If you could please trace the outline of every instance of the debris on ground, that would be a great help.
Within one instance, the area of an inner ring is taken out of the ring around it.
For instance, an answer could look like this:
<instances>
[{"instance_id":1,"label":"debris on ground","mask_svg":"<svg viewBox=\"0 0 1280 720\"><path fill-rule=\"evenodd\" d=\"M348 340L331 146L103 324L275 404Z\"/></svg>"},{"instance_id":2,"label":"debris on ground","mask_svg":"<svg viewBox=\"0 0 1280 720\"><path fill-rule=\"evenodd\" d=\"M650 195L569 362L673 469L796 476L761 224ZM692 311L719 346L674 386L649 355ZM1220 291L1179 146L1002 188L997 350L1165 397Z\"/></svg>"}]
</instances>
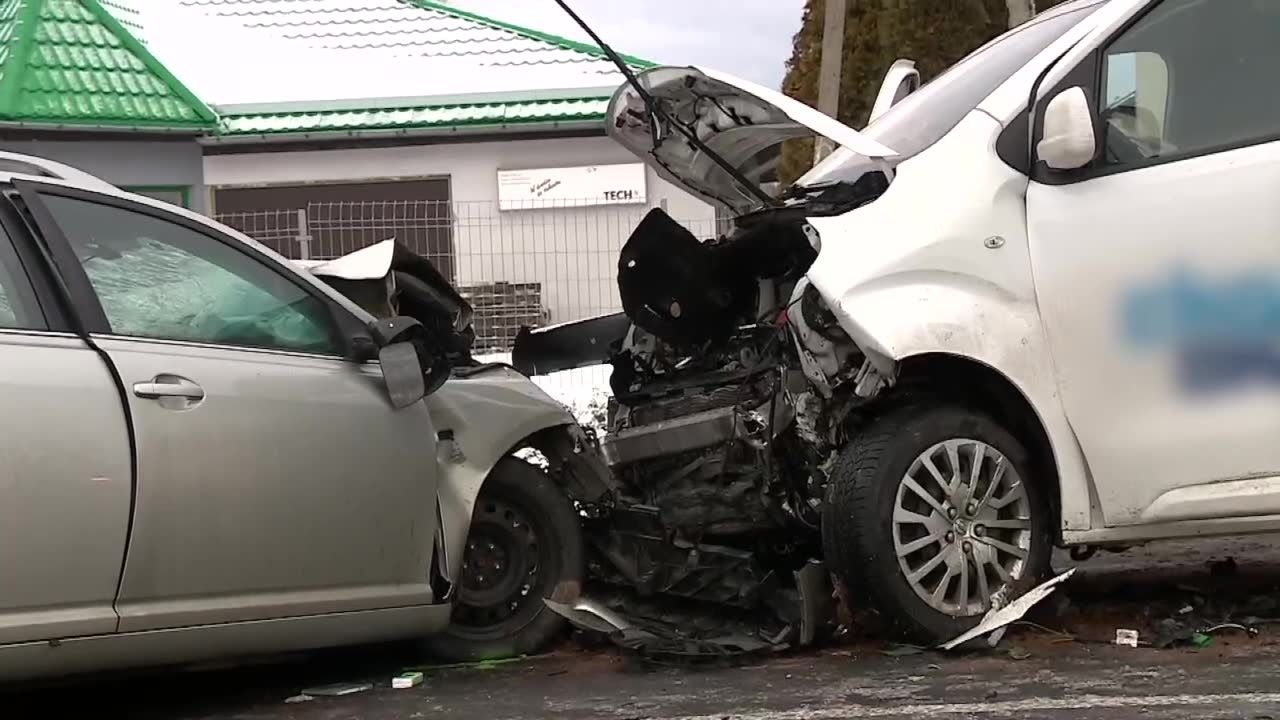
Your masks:
<instances>
[{"instance_id":1,"label":"debris on ground","mask_svg":"<svg viewBox=\"0 0 1280 720\"><path fill-rule=\"evenodd\" d=\"M1199 631L1200 634L1211 635L1223 630L1238 630L1245 633L1250 637L1256 637L1260 632L1256 627L1248 626L1237 623L1227 622L1204 628Z\"/></svg>"},{"instance_id":2,"label":"debris on ground","mask_svg":"<svg viewBox=\"0 0 1280 720\"><path fill-rule=\"evenodd\" d=\"M1031 657L1032 653L1028 650L1020 646L1011 647L1008 652L1010 659L1017 661L1025 660Z\"/></svg>"},{"instance_id":3,"label":"debris on ground","mask_svg":"<svg viewBox=\"0 0 1280 720\"><path fill-rule=\"evenodd\" d=\"M589 635L604 636L617 646L635 653L646 661L659 663L692 664L733 662L784 651L803 643L805 618L796 616L789 625L769 624L759 615L748 612L735 613L727 610L711 615L702 607L686 607L681 603L665 598L658 604L622 593L597 599L582 597L570 604L543 599L548 608L565 618L577 629Z\"/></svg>"},{"instance_id":4,"label":"debris on ground","mask_svg":"<svg viewBox=\"0 0 1280 720\"><path fill-rule=\"evenodd\" d=\"M424 675L421 671L403 672L392 679L392 689L406 689L414 687L421 684L424 679Z\"/></svg>"},{"instance_id":5,"label":"debris on ground","mask_svg":"<svg viewBox=\"0 0 1280 720\"><path fill-rule=\"evenodd\" d=\"M1021 597L1005 606L991 609L976 627L941 645L941 649L950 650L979 637L1001 631L1010 624L1021 619L1032 607L1050 595L1058 585L1064 582L1074 575L1077 568L1073 568L1029 591Z\"/></svg>"},{"instance_id":6,"label":"debris on ground","mask_svg":"<svg viewBox=\"0 0 1280 720\"><path fill-rule=\"evenodd\" d=\"M405 668L404 672L421 672L425 673L433 671L459 669L491 670L499 666L528 660L529 656L521 655L513 657L481 660L472 662L464 662L427 665Z\"/></svg>"},{"instance_id":7,"label":"debris on ground","mask_svg":"<svg viewBox=\"0 0 1280 720\"><path fill-rule=\"evenodd\" d=\"M894 644L888 646L880 651L882 655L889 657L901 657L921 654L927 649L919 646L904 644Z\"/></svg>"},{"instance_id":8,"label":"debris on ground","mask_svg":"<svg viewBox=\"0 0 1280 720\"><path fill-rule=\"evenodd\" d=\"M1220 578L1225 577L1231 577L1236 575L1238 571L1238 567L1234 557L1228 557L1224 560L1218 561L1210 561L1208 564L1211 576Z\"/></svg>"},{"instance_id":9,"label":"debris on ground","mask_svg":"<svg viewBox=\"0 0 1280 720\"><path fill-rule=\"evenodd\" d=\"M1115 645L1137 648L1139 644L1139 631L1132 629L1117 628L1115 632Z\"/></svg>"},{"instance_id":10,"label":"debris on ground","mask_svg":"<svg viewBox=\"0 0 1280 720\"><path fill-rule=\"evenodd\" d=\"M315 699L313 696L306 694L299 694L286 698L284 702L287 704L296 704L311 701Z\"/></svg>"},{"instance_id":11,"label":"debris on ground","mask_svg":"<svg viewBox=\"0 0 1280 720\"><path fill-rule=\"evenodd\" d=\"M1190 646L1197 648L1205 648L1212 644L1213 639L1211 636L1198 632L1194 632L1190 638Z\"/></svg>"},{"instance_id":12,"label":"debris on ground","mask_svg":"<svg viewBox=\"0 0 1280 720\"><path fill-rule=\"evenodd\" d=\"M341 697L355 694L371 690L373 686L369 683L338 683L334 684L305 689L301 691L300 696L323 697Z\"/></svg>"}]
</instances>

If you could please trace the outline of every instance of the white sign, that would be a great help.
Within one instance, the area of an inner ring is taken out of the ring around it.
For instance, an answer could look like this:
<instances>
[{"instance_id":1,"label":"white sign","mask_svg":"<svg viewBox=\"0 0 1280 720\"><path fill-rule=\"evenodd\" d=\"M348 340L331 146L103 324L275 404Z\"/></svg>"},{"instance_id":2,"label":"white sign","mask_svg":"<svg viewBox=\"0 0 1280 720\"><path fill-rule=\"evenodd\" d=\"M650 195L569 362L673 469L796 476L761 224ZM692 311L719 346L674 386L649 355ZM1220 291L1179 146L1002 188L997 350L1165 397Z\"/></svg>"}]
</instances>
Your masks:
<instances>
[{"instance_id":1,"label":"white sign","mask_svg":"<svg viewBox=\"0 0 1280 720\"><path fill-rule=\"evenodd\" d=\"M641 163L577 167L498 171L498 186L499 206L501 210L510 210L628 204L643 204L647 202L645 165Z\"/></svg>"}]
</instances>

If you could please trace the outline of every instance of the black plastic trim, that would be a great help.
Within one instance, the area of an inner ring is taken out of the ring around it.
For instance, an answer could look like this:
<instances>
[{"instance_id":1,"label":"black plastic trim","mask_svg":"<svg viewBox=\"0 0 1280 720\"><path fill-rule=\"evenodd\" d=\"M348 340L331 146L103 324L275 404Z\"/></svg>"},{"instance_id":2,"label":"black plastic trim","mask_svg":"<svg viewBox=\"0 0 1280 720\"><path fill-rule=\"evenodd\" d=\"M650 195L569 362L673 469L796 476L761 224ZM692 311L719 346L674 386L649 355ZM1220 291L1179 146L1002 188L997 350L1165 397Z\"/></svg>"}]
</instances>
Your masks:
<instances>
[{"instance_id":1,"label":"black plastic trim","mask_svg":"<svg viewBox=\"0 0 1280 720\"><path fill-rule=\"evenodd\" d=\"M19 295L24 304L33 306L39 314L40 326L29 328L11 328L17 330L29 330L61 332L70 331L62 301L49 275L50 271L32 237L30 229L23 219L19 210L13 206L6 191L4 198L0 198L0 242L8 243L19 265L11 270L19 275L18 282L23 287L9 288ZM23 286L21 280L27 281Z\"/></svg>"}]
</instances>

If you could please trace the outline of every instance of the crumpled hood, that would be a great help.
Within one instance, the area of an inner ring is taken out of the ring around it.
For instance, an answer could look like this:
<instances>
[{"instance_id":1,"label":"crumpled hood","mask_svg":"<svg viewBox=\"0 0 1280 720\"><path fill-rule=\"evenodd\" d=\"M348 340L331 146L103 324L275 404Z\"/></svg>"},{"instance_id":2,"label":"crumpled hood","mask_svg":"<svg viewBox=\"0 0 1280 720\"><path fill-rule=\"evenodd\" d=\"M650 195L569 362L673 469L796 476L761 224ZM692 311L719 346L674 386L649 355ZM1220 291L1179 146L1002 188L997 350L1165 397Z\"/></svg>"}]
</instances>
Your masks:
<instances>
[{"instance_id":1,"label":"crumpled hood","mask_svg":"<svg viewBox=\"0 0 1280 720\"><path fill-rule=\"evenodd\" d=\"M795 138L822 136L847 149L870 158L893 158L897 153L809 106L773 90L716 71L691 67L655 67L639 74L637 80L672 117L691 128L700 140L759 188L773 173L784 141ZM608 134L655 170L660 176L700 197L720 204L740 215L760 206L759 199L677 130L650 116L636 90L628 83L617 89L611 102L607 123Z\"/></svg>"}]
</instances>

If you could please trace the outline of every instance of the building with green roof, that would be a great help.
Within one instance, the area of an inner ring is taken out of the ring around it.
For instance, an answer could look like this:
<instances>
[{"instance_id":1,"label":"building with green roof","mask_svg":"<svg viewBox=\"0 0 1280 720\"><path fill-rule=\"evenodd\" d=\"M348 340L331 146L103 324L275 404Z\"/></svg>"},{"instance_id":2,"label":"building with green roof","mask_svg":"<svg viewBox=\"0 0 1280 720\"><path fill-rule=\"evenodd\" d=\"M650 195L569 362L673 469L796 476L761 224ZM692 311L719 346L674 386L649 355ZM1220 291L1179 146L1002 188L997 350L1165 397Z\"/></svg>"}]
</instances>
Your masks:
<instances>
[{"instance_id":1,"label":"building with green roof","mask_svg":"<svg viewBox=\"0 0 1280 720\"><path fill-rule=\"evenodd\" d=\"M662 205L676 217L714 227L716 211L656 176L603 132L607 105L624 78L598 47L462 10L441 0L0 0L0 148L51 157L133 190L212 214L288 255L344 252L396 232L413 232L460 281L514 281L530 274L512 260L501 273L488 268L497 247L556 247L556 253L591 259L583 278L541 284L542 302L554 320L582 314L568 307L592 297L590 311L608 311L615 299L611 253L597 252L603 236L579 229L609 224L609 245L618 245L647 208ZM567 208L537 210L523 200L540 184L556 184ZM653 64L625 55L634 70ZM467 253L479 253L483 262L466 262ZM405 207L425 216L405 220Z\"/></svg>"}]
</instances>

